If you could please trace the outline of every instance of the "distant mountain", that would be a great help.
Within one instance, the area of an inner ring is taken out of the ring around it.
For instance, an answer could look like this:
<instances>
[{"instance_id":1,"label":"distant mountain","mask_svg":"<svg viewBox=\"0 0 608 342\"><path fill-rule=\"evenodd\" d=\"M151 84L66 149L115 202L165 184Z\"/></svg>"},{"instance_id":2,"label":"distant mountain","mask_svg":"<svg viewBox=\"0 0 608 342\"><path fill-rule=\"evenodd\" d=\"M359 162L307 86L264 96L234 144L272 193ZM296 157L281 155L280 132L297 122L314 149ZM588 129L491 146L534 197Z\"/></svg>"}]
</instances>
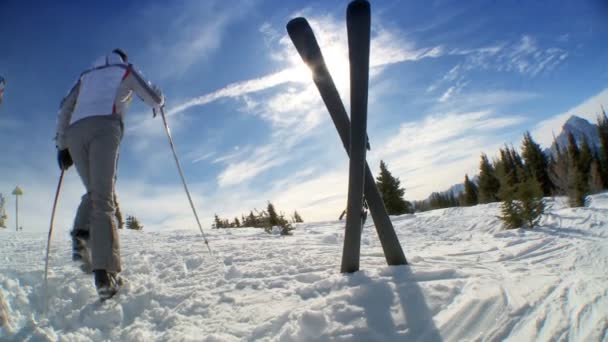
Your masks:
<instances>
[{"instance_id":1,"label":"distant mountain","mask_svg":"<svg viewBox=\"0 0 608 342\"><path fill-rule=\"evenodd\" d=\"M461 194L464 193L464 183L458 183L453 185L448 189L444 191L441 191L438 193L443 194L447 194L451 193L455 196L457 197ZM473 183L477 185L478 183L479 175L474 175L474 176L469 179L473 182ZM427 198L422 201L425 203L430 203L430 201L432 194L427 197Z\"/></svg>"},{"instance_id":2,"label":"distant mountain","mask_svg":"<svg viewBox=\"0 0 608 342\"><path fill-rule=\"evenodd\" d=\"M579 145L579 147L582 143L585 136L591 148L599 152L600 146L600 140L598 132L598 126L578 116L572 115L564 124L560 133L556 138L557 143L562 150L568 147L568 136L571 132ZM545 151L547 154L551 153L552 154L556 152L555 142Z\"/></svg>"}]
</instances>

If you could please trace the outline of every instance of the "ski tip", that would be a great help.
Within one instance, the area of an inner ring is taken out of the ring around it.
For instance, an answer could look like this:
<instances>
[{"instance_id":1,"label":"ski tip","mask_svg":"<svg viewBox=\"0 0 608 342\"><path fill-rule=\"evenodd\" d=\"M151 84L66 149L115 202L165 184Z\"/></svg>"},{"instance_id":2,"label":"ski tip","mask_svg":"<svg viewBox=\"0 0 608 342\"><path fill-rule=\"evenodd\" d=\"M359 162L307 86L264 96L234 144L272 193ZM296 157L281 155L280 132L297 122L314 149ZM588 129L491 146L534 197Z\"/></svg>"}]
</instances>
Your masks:
<instances>
[{"instance_id":1,"label":"ski tip","mask_svg":"<svg viewBox=\"0 0 608 342\"><path fill-rule=\"evenodd\" d=\"M347 8L347 14L350 15L355 13L366 12L370 13L370 5L369 1L365 0L355 0L351 2L350 2Z\"/></svg>"},{"instance_id":2,"label":"ski tip","mask_svg":"<svg viewBox=\"0 0 608 342\"><path fill-rule=\"evenodd\" d=\"M290 33L295 32L299 30L310 28L310 26L307 20L303 17L298 17L289 21L286 26L288 32Z\"/></svg>"}]
</instances>

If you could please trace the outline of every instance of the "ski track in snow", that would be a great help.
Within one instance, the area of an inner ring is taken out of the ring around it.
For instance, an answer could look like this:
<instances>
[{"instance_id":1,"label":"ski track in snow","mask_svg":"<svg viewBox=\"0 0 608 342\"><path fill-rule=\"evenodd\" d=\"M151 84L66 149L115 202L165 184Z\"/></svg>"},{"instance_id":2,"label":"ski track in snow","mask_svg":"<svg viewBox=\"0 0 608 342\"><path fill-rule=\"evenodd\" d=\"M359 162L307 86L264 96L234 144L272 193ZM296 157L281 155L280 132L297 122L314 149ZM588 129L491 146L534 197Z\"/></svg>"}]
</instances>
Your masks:
<instances>
[{"instance_id":1,"label":"ski track in snow","mask_svg":"<svg viewBox=\"0 0 608 342\"><path fill-rule=\"evenodd\" d=\"M293 236L269 235L258 229L207 230L214 256L209 254L200 236L193 230L176 230L161 232L121 231L125 285L115 299L102 303L98 302L91 275L84 275L70 260L70 244L67 236L55 236L51 250L49 282L49 312L44 316L44 258L46 235L0 231L0 341L83 341L96 340L131 341L296 341L300 340L379 341L608 341L608 193L593 196L588 208L567 208L563 197L551 200L552 207L535 230L502 230L498 203L465 208L451 208L391 218L411 266L387 267L371 218L364 228L361 250L361 271L351 275L339 274L344 222L305 223L298 225Z\"/></svg>"}]
</instances>

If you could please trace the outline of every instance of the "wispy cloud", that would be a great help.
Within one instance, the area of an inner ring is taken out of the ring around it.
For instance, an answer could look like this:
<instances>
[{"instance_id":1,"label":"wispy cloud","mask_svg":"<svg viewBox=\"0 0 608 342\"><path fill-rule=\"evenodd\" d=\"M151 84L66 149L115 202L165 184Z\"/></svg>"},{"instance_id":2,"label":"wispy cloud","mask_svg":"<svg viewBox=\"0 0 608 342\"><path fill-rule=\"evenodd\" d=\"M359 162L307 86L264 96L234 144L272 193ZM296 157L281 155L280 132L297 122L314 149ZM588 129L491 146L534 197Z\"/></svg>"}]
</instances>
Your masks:
<instances>
[{"instance_id":1,"label":"wispy cloud","mask_svg":"<svg viewBox=\"0 0 608 342\"><path fill-rule=\"evenodd\" d=\"M445 112L456 111L463 112L480 110L486 108L498 108L504 106L531 100L539 97L538 94L530 92L506 90L494 90L471 92L461 93L457 83L457 91L453 91L447 96L442 95L443 101L437 101L439 102L430 109L434 112Z\"/></svg>"},{"instance_id":2,"label":"wispy cloud","mask_svg":"<svg viewBox=\"0 0 608 342\"><path fill-rule=\"evenodd\" d=\"M259 30L267 36L266 43L269 44L270 52L279 65L285 65L283 70L257 78L233 83L215 91L191 99L173 106L167 114L172 115L181 113L195 106L202 106L224 98L232 98L242 103L241 110L258 117L270 123L274 131L270 134L275 142L255 147L252 152L237 162L226 159L217 160L227 166L218 177L218 183L222 186L232 186L251 179L259 174L284 163L289 160L289 149L307 137L309 133L326 119L326 110L312 81L309 71L302 61L286 34L279 36L273 27L266 23ZM370 64L373 68L372 77L380 75L387 65L436 57L444 53L440 47L418 48L401 37L400 33L375 25L372 34ZM342 94L346 94L348 89L348 53L345 26L344 22L331 16L307 16L313 28L335 81ZM274 93L262 92L272 88L277 88Z\"/></svg>"},{"instance_id":3,"label":"wispy cloud","mask_svg":"<svg viewBox=\"0 0 608 342\"><path fill-rule=\"evenodd\" d=\"M221 187L239 184L254 177L262 172L274 167L282 164L287 161L287 156L280 157L276 152L274 143L256 149L253 153L251 157L231 163L229 163L225 170L221 172L218 178L218 183Z\"/></svg>"},{"instance_id":4,"label":"wispy cloud","mask_svg":"<svg viewBox=\"0 0 608 342\"><path fill-rule=\"evenodd\" d=\"M407 194L407 198L420 199L425 197L433 191L440 191L462 180L465 173L475 173L481 151L489 153L504 143L504 130L524 122L526 118L514 115L506 116L487 110L473 112L453 112L446 114L430 115L421 120L401 124L399 132L385 141L381 146L370 153L370 159L377 163L381 159L386 161L394 174L402 179L406 188L410 189Z\"/></svg>"},{"instance_id":5,"label":"wispy cloud","mask_svg":"<svg viewBox=\"0 0 608 342\"><path fill-rule=\"evenodd\" d=\"M563 49L555 47L541 47L535 38L529 35L523 35L519 40L512 42L505 42L490 46L472 49L452 49L444 53L451 56L464 56L463 60L450 69L442 78L428 87L426 92L433 92L442 87L446 87L438 98L438 102L443 102L463 90L469 83L468 78L470 73L480 70L502 72L512 72L532 77L552 71L568 57L568 52Z\"/></svg>"},{"instance_id":6,"label":"wispy cloud","mask_svg":"<svg viewBox=\"0 0 608 342\"><path fill-rule=\"evenodd\" d=\"M170 5L158 4L145 7L140 18L140 27L152 27L148 45L149 53L155 56L161 68L161 77L179 77L196 63L203 62L218 50L228 27L233 23L244 16L252 5L254 1L241 1L237 7L217 0L203 1L186 0L177 3L171 2ZM156 23L160 18L171 18L161 23Z\"/></svg>"},{"instance_id":7,"label":"wispy cloud","mask_svg":"<svg viewBox=\"0 0 608 342\"><path fill-rule=\"evenodd\" d=\"M255 79L238 82L228 85L220 89L189 100L173 107L168 113L170 115L176 114L184 111L192 107L208 104L222 98L234 98L260 91L283 84L287 82L293 81L292 77L295 69L286 69L281 71Z\"/></svg>"}]
</instances>

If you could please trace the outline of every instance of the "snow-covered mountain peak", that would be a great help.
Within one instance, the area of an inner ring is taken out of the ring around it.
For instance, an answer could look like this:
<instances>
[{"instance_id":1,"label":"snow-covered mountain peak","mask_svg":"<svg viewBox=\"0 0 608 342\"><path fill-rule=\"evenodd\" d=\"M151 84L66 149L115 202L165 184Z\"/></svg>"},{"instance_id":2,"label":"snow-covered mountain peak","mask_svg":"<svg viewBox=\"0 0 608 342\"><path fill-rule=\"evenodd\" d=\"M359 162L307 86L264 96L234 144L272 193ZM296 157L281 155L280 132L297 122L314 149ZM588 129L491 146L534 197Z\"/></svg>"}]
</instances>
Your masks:
<instances>
[{"instance_id":1,"label":"snow-covered mountain peak","mask_svg":"<svg viewBox=\"0 0 608 342\"><path fill-rule=\"evenodd\" d=\"M586 138L589 144L592 148L599 149L600 143L598 132L598 128L596 124L591 123L587 120L573 114L564 124L560 132L556 137L556 141L562 149L568 147L568 135L572 133L579 146L583 143L583 138ZM550 147L551 152L556 152L555 142Z\"/></svg>"}]
</instances>

